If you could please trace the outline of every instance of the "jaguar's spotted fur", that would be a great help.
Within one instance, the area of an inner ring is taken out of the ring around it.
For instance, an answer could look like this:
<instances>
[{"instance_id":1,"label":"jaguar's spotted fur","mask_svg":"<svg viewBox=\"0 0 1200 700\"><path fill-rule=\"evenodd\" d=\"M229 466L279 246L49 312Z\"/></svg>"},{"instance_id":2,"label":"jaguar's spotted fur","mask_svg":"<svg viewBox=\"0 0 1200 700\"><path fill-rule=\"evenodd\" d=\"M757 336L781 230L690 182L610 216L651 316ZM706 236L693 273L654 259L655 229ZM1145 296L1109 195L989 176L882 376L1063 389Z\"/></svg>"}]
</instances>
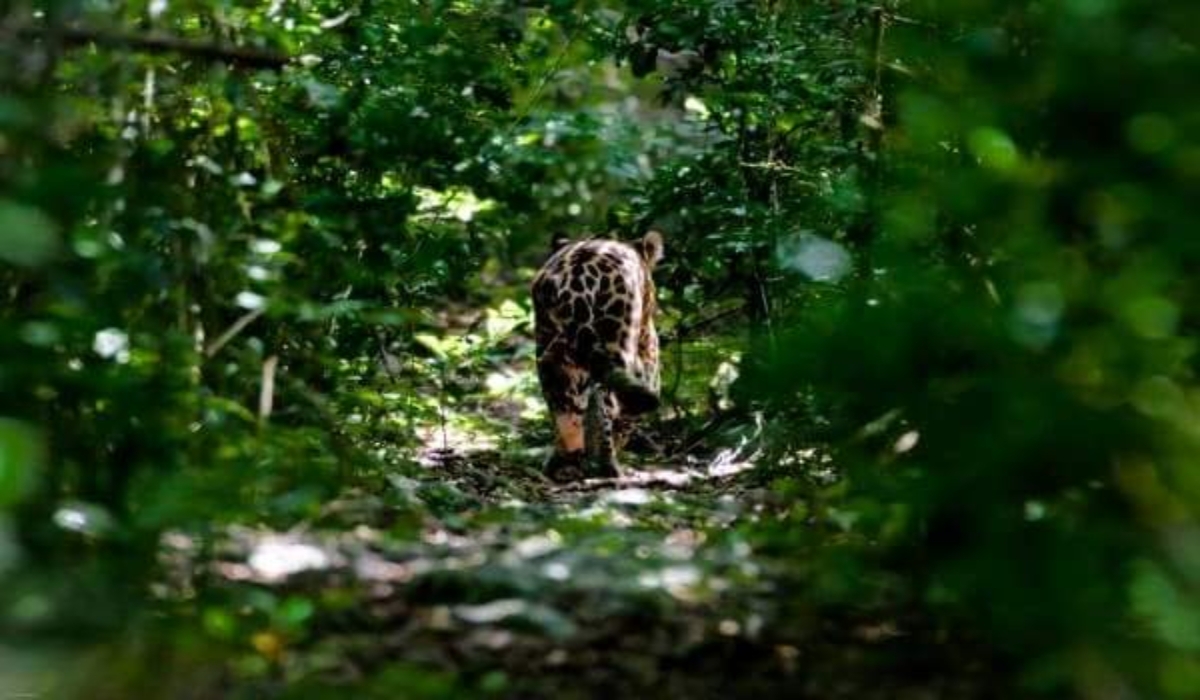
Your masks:
<instances>
[{"instance_id":1,"label":"jaguar's spotted fur","mask_svg":"<svg viewBox=\"0 0 1200 700\"><path fill-rule=\"evenodd\" d=\"M616 453L629 435L630 418L658 407L659 377L658 342L654 321L657 300L651 272L662 256L662 235L652 231L636 243L599 238L560 244L536 276L532 285L537 343L537 366L543 392L555 421L556 443L548 468L553 476L568 477L582 471L585 453L594 471L607 475L617 474ZM592 393L603 403L585 420Z\"/></svg>"}]
</instances>

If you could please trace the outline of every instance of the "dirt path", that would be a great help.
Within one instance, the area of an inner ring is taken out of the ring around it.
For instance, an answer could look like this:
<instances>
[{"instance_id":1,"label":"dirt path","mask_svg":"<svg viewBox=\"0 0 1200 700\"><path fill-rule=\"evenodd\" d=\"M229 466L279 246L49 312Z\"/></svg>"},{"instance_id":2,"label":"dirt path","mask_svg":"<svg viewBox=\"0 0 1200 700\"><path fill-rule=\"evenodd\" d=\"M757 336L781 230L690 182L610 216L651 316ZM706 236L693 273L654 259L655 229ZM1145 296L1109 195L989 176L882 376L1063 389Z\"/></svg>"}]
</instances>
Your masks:
<instances>
[{"instance_id":1,"label":"dirt path","mask_svg":"<svg viewBox=\"0 0 1200 700\"><path fill-rule=\"evenodd\" d=\"M894 620L858 619L849 609L843 619L816 619L771 553L757 551L736 526L777 517L780 506L750 480L743 454L726 453L704 462L628 470L621 478L555 486L529 465L507 464L491 453L469 455L445 454L419 478L394 476L381 494L354 493L330 505L320 518L286 532L240 529L231 531L212 562L189 557L186 537L167 538L177 552L179 590L200 588L266 608L263 627L251 633L249 656L270 667L258 690L284 686L294 692L428 683L431 671L443 686L411 697L623 697L652 692L654 697L973 697L970 677L904 679L876 660L901 656L906 633Z\"/></svg>"},{"instance_id":2,"label":"dirt path","mask_svg":"<svg viewBox=\"0 0 1200 700\"><path fill-rule=\"evenodd\" d=\"M632 456L621 477L555 485L540 472L549 430L525 414L538 405L525 315L516 309L452 315L435 357L385 378L381 396L437 396L437 408L417 431L426 447L323 507L320 513L283 531L235 526L212 539L171 532L163 541L169 579L163 601L202 626L207 638L223 639L228 675L195 697L564 698L624 697L717 698L766 697L849 698L979 698L983 672L968 649L896 611L830 599L828 582L854 574L804 565L809 551L839 533L817 531L796 499L785 499L752 468L757 457L755 434L699 431L691 438L665 439L684 430L663 430L651 444L668 445L641 462ZM453 372L437 363L456 357Z\"/></svg>"}]
</instances>

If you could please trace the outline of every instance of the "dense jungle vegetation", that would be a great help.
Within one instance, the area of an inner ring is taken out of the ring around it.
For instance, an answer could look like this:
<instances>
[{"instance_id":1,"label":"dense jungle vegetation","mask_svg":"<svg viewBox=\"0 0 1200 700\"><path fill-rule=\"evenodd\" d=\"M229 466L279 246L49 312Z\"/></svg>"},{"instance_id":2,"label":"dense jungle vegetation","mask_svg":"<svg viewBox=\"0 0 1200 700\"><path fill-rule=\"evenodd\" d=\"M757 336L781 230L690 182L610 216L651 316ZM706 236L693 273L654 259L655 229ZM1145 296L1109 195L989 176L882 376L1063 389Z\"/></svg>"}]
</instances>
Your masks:
<instances>
[{"instance_id":1,"label":"dense jungle vegetation","mask_svg":"<svg viewBox=\"0 0 1200 700\"><path fill-rule=\"evenodd\" d=\"M1200 4L1192 0L2 0L0 16L0 698L816 698L1200 698ZM662 230L667 255L657 270L664 403L634 434L621 477L556 484L541 471L553 434L536 382L529 283L556 235L631 238Z\"/></svg>"}]
</instances>

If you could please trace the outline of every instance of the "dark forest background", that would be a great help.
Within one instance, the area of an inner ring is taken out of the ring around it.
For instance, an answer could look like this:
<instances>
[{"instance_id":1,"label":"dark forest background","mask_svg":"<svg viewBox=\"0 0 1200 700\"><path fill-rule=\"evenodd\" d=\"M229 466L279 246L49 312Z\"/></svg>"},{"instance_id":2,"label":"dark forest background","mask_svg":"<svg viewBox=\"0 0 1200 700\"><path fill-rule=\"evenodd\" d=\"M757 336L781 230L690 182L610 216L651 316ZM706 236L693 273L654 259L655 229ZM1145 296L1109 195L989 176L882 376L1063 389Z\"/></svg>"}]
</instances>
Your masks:
<instances>
[{"instance_id":1,"label":"dark forest background","mask_svg":"<svg viewBox=\"0 0 1200 700\"><path fill-rule=\"evenodd\" d=\"M602 0L588 1L308 0L7 0L0 15L0 697L580 697L658 691L676 697L1000 697L1191 698L1200 696L1200 207L1200 5L1188 0ZM653 227L665 232L667 257L658 271L666 406L642 427L624 479L556 487L539 474L551 433L533 374L528 283L555 233L633 238Z\"/></svg>"}]
</instances>

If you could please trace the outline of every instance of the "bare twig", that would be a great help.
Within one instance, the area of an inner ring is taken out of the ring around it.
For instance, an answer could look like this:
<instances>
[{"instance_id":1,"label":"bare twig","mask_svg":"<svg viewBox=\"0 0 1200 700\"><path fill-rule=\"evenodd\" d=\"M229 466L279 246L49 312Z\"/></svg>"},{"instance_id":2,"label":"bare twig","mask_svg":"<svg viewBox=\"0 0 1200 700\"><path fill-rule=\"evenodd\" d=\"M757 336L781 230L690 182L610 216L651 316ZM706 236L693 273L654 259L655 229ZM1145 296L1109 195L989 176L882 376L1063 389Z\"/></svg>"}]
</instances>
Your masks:
<instances>
[{"instance_id":1,"label":"bare twig","mask_svg":"<svg viewBox=\"0 0 1200 700\"><path fill-rule=\"evenodd\" d=\"M661 339L660 344L664 346L673 343L678 342L699 330L731 316L743 312L746 308L744 304L740 304L689 324L681 324L676 326L671 334Z\"/></svg>"},{"instance_id":2,"label":"bare twig","mask_svg":"<svg viewBox=\"0 0 1200 700\"><path fill-rule=\"evenodd\" d=\"M689 432L681 442L682 448L675 451L675 455L684 455L692 453L702 442L721 428L726 426L736 417L740 416L742 412L726 411L715 415L702 426L694 431Z\"/></svg>"},{"instance_id":3,"label":"bare twig","mask_svg":"<svg viewBox=\"0 0 1200 700\"><path fill-rule=\"evenodd\" d=\"M765 171L773 177L779 174L786 174L793 177L790 183L812 190L820 189L820 184L806 179L798 179L807 172L803 169L773 160L763 162L740 162L739 166L744 169Z\"/></svg>"},{"instance_id":4,"label":"bare twig","mask_svg":"<svg viewBox=\"0 0 1200 700\"><path fill-rule=\"evenodd\" d=\"M71 25L56 28L52 31L46 27L36 26L17 26L14 32L19 38L29 40L54 39L66 46L96 46L114 49L146 53L172 53L249 68L280 69L290 61L290 56L274 50L242 46L225 43L186 38L175 35L158 32L130 32L122 30Z\"/></svg>"},{"instance_id":5,"label":"bare twig","mask_svg":"<svg viewBox=\"0 0 1200 700\"><path fill-rule=\"evenodd\" d=\"M517 113L502 134L502 139L506 140L510 137L517 127L521 125L539 103L544 91L554 77L560 71L569 51L573 46L575 39L575 30L573 29L566 34L564 43L557 57L540 79L526 103Z\"/></svg>"},{"instance_id":6,"label":"bare twig","mask_svg":"<svg viewBox=\"0 0 1200 700\"><path fill-rule=\"evenodd\" d=\"M250 311L238 319L224 332L210 344L205 351L205 357L210 359L216 355L219 351L251 323L265 313L265 308L259 308Z\"/></svg>"},{"instance_id":7,"label":"bare twig","mask_svg":"<svg viewBox=\"0 0 1200 700\"><path fill-rule=\"evenodd\" d=\"M276 372L279 359L277 355L270 355L264 362L262 366L262 380L259 401L258 415L261 424L266 425L273 410L275 383Z\"/></svg>"}]
</instances>

